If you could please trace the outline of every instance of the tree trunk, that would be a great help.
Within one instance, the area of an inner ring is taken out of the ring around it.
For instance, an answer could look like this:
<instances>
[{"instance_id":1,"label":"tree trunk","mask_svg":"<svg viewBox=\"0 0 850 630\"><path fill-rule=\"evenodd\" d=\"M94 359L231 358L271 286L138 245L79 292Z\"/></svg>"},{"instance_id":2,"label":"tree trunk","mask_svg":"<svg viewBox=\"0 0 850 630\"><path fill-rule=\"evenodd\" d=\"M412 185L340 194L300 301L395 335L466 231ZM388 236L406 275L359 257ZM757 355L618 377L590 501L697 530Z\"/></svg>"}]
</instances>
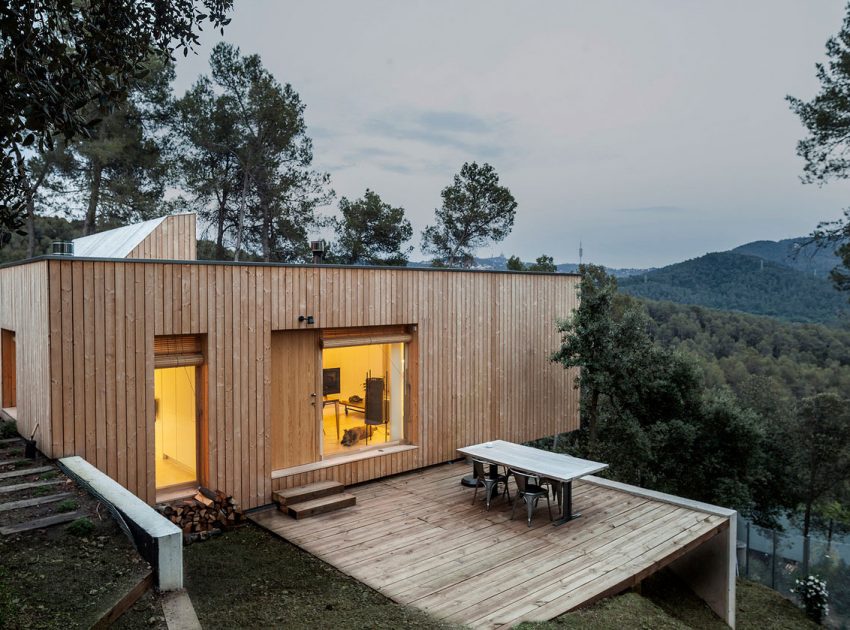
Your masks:
<instances>
[{"instance_id":1,"label":"tree trunk","mask_svg":"<svg viewBox=\"0 0 850 630\"><path fill-rule=\"evenodd\" d=\"M270 244L271 236L270 238L271 226L271 212L269 204L267 202L263 204L263 219L262 242L263 256L265 262L270 262Z\"/></svg>"},{"instance_id":2,"label":"tree trunk","mask_svg":"<svg viewBox=\"0 0 850 630\"><path fill-rule=\"evenodd\" d=\"M27 258L32 258L35 254L35 239L34 232L35 228L34 223L35 213L34 192L30 191L27 198L26 208L27 216L26 220L27 230Z\"/></svg>"},{"instance_id":3,"label":"tree trunk","mask_svg":"<svg viewBox=\"0 0 850 630\"><path fill-rule=\"evenodd\" d=\"M92 170L91 177L91 181L90 196L84 222L84 235L94 234L96 222L96 215L102 179L102 165L96 160L91 163Z\"/></svg>"},{"instance_id":4,"label":"tree trunk","mask_svg":"<svg viewBox=\"0 0 850 630\"><path fill-rule=\"evenodd\" d=\"M243 238L244 220L246 209L248 185L248 175L247 170L243 170L243 183L237 225L237 231L234 256L234 261L238 261L240 253Z\"/></svg>"},{"instance_id":5,"label":"tree trunk","mask_svg":"<svg viewBox=\"0 0 850 630\"><path fill-rule=\"evenodd\" d=\"M812 502L807 500L806 504L804 516L803 532L802 533L803 537L807 537L809 534L811 520Z\"/></svg>"},{"instance_id":6,"label":"tree trunk","mask_svg":"<svg viewBox=\"0 0 850 630\"><path fill-rule=\"evenodd\" d=\"M216 246L216 253L215 255L217 260L224 260L224 255L225 253L223 241L225 228L225 217L226 207L225 209L226 202L222 202L219 207L217 219Z\"/></svg>"}]
</instances>

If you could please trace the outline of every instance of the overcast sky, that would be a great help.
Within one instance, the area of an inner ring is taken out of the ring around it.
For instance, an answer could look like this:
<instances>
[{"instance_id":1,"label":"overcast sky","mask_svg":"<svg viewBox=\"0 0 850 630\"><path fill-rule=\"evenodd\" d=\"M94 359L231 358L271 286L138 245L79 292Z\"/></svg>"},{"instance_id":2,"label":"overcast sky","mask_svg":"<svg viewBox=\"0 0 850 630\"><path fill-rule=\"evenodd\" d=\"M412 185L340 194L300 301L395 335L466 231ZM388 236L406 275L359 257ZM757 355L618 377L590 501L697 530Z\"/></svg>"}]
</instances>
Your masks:
<instances>
[{"instance_id":1,"label":"overcast sky","mask_svg":"<svg viewBox=\"0 0 850 630\"><path fill-rule=\"evenodd\" d=\"M577 262L580 240L587 260L617 267L659 266L760 239L778 239L807 234L820 220L837 218L850 202L850 184L840 181L821 188L799 183L802 164L794 149L804 130L783 99L787 93L808 99L817 92L814 64L823 59L825 40L839 30L844 11L844 0L689 1L509 2L482 1L285 2L278 0L238 0L223 39L239 46L243 54L256 53L281 83L291 83L305 103L308 132L314 141L315 166L330 173L338 196L358 197L369 186L391 204L404 206L416 232L414 259L425 258L418 250L419 233L432 219L442 190L465 161L491 162L519 202L513 233L501 243L479 250L478 255L515 254L529 261L544 252L560 262ZM198 56L179 61L177 89L180 94L206 69L209 51L218 38L208 34Z\"/></svg>"}]
</instances>

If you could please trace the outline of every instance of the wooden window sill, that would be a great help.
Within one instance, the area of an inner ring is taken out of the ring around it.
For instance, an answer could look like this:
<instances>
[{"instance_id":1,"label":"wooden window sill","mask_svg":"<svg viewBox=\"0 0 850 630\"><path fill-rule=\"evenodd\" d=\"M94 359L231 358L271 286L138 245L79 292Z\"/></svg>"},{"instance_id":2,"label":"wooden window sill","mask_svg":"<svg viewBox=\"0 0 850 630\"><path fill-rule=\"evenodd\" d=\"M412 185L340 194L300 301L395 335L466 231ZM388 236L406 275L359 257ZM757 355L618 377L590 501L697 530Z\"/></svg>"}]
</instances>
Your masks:
<instances>
[{"instance_id":1,"label":"wooden window sill","mask_svg":"<svg viewBox=\"0 0 850 630\"><path fill-rule=\"evenodd\" d=\"M381 448L366 450L348 455L339 455L331 457L321 461L273 471L271 475L271 479L277 479L289 476L341 465L352 462L384 456L417 449L420 447L413 445L394 445Z\"/></svg>"}]
</instances>

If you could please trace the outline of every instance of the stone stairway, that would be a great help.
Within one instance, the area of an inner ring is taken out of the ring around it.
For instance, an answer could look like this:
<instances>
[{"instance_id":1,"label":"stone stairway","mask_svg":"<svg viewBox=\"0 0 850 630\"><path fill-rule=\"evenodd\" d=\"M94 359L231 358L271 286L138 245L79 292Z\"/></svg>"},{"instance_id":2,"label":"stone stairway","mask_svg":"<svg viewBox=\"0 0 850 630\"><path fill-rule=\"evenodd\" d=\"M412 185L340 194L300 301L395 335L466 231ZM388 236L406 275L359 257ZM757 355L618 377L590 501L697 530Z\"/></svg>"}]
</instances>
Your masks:
<instances>
[{"instance_id":1,"label":"stone stairway","mask_svg":"<svg viewBox=\"0 0 850 630\"><path fill-rule=\"evenodd\" d=\"M356 504L356 496L346 493L344 485L335 481L324 481L274 492L273 497L279 510L297 519L301 519L338 510Z\"/></svg>"}]
</instances>

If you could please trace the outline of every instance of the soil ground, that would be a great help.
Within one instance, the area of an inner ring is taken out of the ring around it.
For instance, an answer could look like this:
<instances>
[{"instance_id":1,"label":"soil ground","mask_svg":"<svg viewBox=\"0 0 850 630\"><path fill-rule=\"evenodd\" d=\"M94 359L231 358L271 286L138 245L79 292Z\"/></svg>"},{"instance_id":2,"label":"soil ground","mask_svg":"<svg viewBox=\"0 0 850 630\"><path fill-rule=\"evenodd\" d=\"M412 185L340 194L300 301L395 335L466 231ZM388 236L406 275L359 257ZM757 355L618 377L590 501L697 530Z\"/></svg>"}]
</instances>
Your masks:
<instances>
[{"instance_id":1,"label":"soil ground","mask_svg":"<svg viewBox=\"0 0 850 630\"><path fill-rule=\"evenodd\" d=\"M70 493L77 510L83 512L93 525L92 532L82 536L71 534L66 523L43 529L0 537L0 628L31 629L40 628L87 628L148 573L149 567L141 558L107 511L100 503L54 468L49 472L0 480L2 486L45 480L59 480L57 484L15 492L0 494L0 503L65 492ZM0 512L0 526L52 515L73 508L61 501L37 507ZM44 460L36 461L23 459L23 449L20 443L0 444L0 461L14 460L14 464L0 467L0 473L48 465Z\"/></svg>"}]
</instances>

